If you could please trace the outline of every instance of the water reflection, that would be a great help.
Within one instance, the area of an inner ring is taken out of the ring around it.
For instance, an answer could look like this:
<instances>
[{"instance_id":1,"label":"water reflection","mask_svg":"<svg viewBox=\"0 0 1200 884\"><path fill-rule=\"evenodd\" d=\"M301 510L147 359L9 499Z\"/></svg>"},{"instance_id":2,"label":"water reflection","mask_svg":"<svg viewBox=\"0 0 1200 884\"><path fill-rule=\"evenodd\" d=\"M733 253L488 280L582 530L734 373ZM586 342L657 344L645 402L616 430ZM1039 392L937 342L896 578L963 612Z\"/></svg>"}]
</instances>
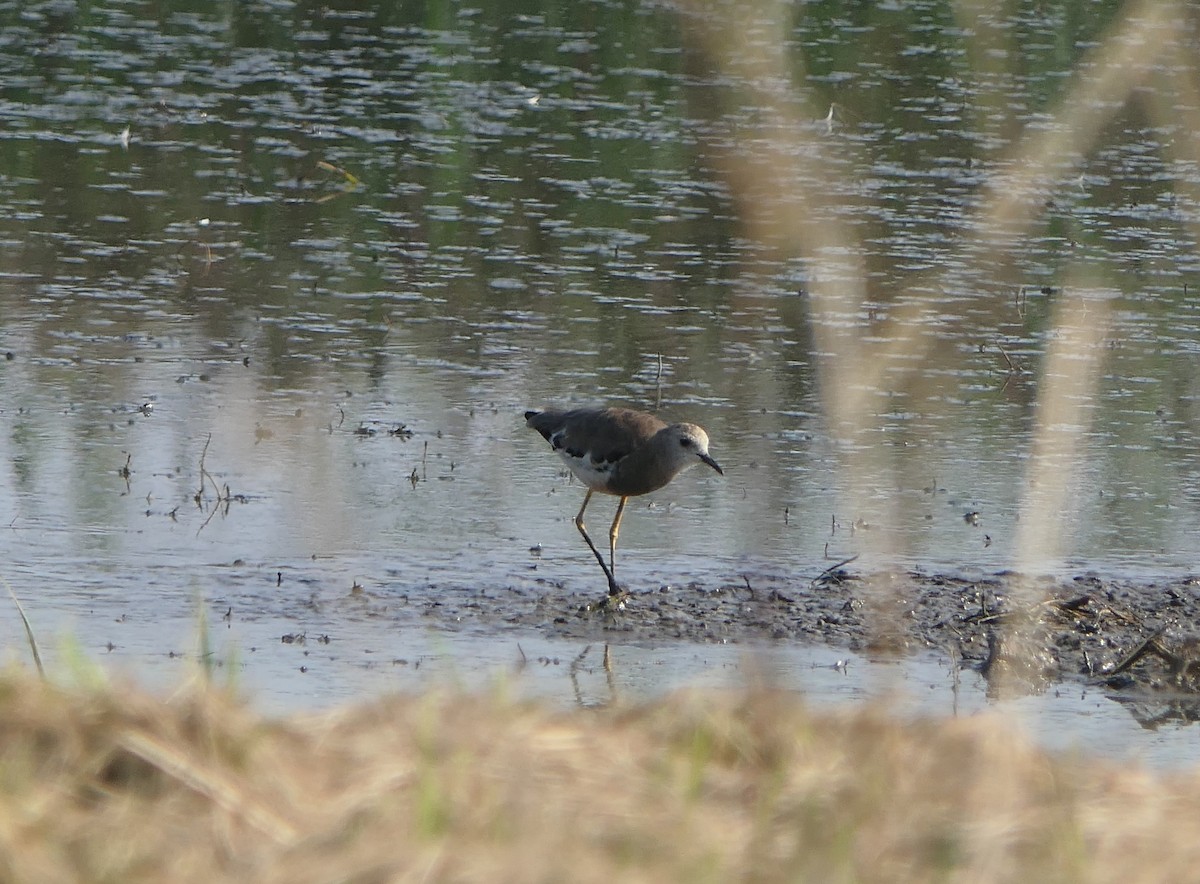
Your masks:
<instances>
[{"instance_id":1,"label":"water reflection","mask_svg":"<svg viewBox=\"0 0 1200 884\"><path fill-rule=\"evenodd\" d=\"M628 574L683 552L687 579L719 579L747 558L813 577L832 559L862 552L861 567L1006 567L1015 560L1036 409L1060 304L1072 296L1108 315L1097 382L1082 406L1073 478L1057 517L1067 550L1045 568L1091 567L1132 575L1190 568L1200 497L1200 456L1195 443L1199 168L1190 152L1187 95L1162 89L1173 115L1147 98L1122 108L1064 184L1048 173L1036 194L1038 224L1004 251L965 232L1014 142L1056 124L1049 114L1075 64L1087 65L1119 3L965 22L962 8L934 3L847 10L806 7L784 28L748 28L744 50L769 49L783 32L792 83L752 81L752 67L720 67L698 33L706 13L635 4L473 9L393 3L366 12L352 5L0 3L4 126L0 134L0 451L6 575L42 622L115 620L132 610L189 628L196 599L272 611L274 631L362 579L384 598L435 599L440 580L504 587L526 575L529 547L542 543L563 582L590 582L557 477L521 425L524 408L573 401L626 403L700 421L709 429L730 481L683 481L630 515ZM853 232L856 249L796 252L777 231L799 215ZM821 365L857 360L869 378L821 393ZM1172 84L1196 52L1161 53L1155 74ZM904 327L921 328L922 349L878 359ZM858 300L830 301L823 286L862 274ZM867 419L844 427L831 403L856 400ZM803 125L804 139L779 139L780 106ZM799 207L791 198L799 186L822 199ZM785 160L796 180L774 186ZM255 575L230 578L239 560Z\"/></svg>"}]
</instances>

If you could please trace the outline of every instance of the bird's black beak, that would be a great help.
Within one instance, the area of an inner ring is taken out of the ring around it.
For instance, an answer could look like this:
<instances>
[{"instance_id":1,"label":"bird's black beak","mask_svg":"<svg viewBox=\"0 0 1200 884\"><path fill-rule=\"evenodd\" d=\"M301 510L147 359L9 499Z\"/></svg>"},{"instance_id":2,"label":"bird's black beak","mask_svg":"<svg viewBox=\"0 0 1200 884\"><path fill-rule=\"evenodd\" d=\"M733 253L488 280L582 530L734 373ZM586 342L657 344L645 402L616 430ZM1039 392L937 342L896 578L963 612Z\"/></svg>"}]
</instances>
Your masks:
<instances>
[{"instance_id":1,"label":"bird's black beak","mask_svg":"<svg viewBox=\"0 0 1200 884\"><path fill-rule=\"evenodd\" d=\"M700 457L701 461L712 468L719 474L723 476L724 474L723 470L717 462L710 456L706 454L702 454Z\"/></svg>"}]
</instances>

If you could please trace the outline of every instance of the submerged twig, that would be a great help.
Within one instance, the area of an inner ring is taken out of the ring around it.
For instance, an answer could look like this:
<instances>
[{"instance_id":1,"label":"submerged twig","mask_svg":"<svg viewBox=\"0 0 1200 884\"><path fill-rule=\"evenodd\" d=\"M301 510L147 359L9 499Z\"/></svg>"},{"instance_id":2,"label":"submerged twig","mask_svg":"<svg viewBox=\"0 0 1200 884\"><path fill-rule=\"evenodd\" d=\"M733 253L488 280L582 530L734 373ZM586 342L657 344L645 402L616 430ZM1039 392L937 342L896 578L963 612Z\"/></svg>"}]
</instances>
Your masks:
<instances>
[{"instance_id":1,"label":"submerged twig","mask_svg":"<svg viewBox=\"0 0 1200 884\"><path fill-rule=\"evenodd\" d=\"M995 346L1007 364L1009 370L1009 374L1025 374L1024 369L1010 357L1004 349L997 343Z\"/></svg>"},{"instance_id":2,"label":"submerged twig","mask_svg":"<svg viewBox=\"0 0 1200 884\"><path fill-rule=\"evenodd\" d=\"M656 392L655 399L655 406L654 411L656 412L661 408L662 388L663 360L662 352L656 354L657 362L657 369L655 381Z\"/></svg>"},{"instance_id":3,"label":"submerged twig","mask_svg":"<svg viewBox=\"0 0 1200 884\"><path fill-rule=\"evenodd\" d=\"M200 485L194 496L194 500L200 510L204 509L203 497L206 478L213 488L215 495L215 500L207 518L197 531L198 535L210 522L224 503L224 513L228 515L233 497L228 483L222 488L207 470L205 464L208 449L211 442L212 434L210 433L207 438L200 457L199 467L200 475ZM244 502L245 498L239 494L239 501Z\"/></svg>"},{"instance_id":4,"label":"submerged twig","mask_svg":"<svg viewBox=\"0 0 1200 884\"><path fill-rule=\"evenodd\" d=\"M205 461L208 449L211 442L212 434L209 433L202 451L199 461L200 482L199 487L194 497L195 502L200 506L202 500L204 488L204 482L206 475L212 481L211 477L207 472L205 466ZM216 487L215 480L211 483Z\"/></svg>"},{"instance_id":5,"label":"submerged twig","mask_svg":"<svg viewBox=\"0 0 1200 884\"><path fill-rule=\"evenodd\" d=\"M317 162L317 168L340 175L345 183L343 189L333 193L323 195L314 201L319 204L324 203L334 199L345 193L349 193L358 190L362 182L357 176L345 169L326 161L322 160Z\"/></svg>"}]
</instances>

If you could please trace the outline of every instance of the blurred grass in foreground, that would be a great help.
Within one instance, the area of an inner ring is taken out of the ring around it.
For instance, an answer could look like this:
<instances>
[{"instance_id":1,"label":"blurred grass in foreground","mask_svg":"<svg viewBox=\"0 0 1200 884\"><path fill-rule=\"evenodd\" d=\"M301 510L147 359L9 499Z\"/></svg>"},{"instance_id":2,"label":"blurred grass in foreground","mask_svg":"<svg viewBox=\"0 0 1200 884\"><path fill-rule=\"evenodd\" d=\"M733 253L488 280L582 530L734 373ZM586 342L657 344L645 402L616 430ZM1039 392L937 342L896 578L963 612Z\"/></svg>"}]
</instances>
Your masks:
<instances>
[{"instance_id":1,"label":"blurred grass in foreground","mask_svg":"<svg viewBox=\"0 0 1200 884\"><path fill-rule=\"evenodd\" d=\"M563 712L488 696L439 693L388 699L313 717L266 720L218 691L188 687L167 703L128 687L70 691L12 672L0 678L0 879L8 882L85 881L725 881L1136 881L1193 879L1200 857L1200 776L1155 774L1090 759L1053 757L1033 748L996 715L933 723L902 723L880 708L813 713L792 695L767 690L681 693L648 707Z\"/></svg>"}]
</instances>

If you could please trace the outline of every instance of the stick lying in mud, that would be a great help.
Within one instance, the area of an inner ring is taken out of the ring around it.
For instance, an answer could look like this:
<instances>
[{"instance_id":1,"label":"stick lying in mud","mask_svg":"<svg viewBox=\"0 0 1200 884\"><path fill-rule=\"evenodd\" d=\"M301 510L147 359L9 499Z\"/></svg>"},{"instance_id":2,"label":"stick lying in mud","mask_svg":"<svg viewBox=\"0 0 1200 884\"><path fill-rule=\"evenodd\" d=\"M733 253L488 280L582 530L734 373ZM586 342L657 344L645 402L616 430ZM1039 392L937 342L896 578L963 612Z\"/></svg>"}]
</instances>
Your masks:
<instances>
[{"instance_id":1,"label":"stick lying in mud","mask_svg":"<svg viewBox=\"0 0 1200 884\"><path fill-rule=\"evenodd\" d=\"M1105 676L1110 678L1127 670L1148 654L1157 654L1174 668L1180 664L1180 658L1163 647L1159 640L1167 630L1163 627L1156 630L1123 659L1116 664Z\"/></svg>"},{"instance_id":2,"label":"stick lying in mud","mask_svg":"<svg viewBox=\"0 0 1200 884\"><path fill-rule=\"evenodd\" d=\"M841 583L841 578L835 577L835 573L844 566L851 563L860 556L857 554L832 565L827 568L819 575L811 581L810 586L815 588L818 585L836 581Z\"/></svg>"}]
</instances>

